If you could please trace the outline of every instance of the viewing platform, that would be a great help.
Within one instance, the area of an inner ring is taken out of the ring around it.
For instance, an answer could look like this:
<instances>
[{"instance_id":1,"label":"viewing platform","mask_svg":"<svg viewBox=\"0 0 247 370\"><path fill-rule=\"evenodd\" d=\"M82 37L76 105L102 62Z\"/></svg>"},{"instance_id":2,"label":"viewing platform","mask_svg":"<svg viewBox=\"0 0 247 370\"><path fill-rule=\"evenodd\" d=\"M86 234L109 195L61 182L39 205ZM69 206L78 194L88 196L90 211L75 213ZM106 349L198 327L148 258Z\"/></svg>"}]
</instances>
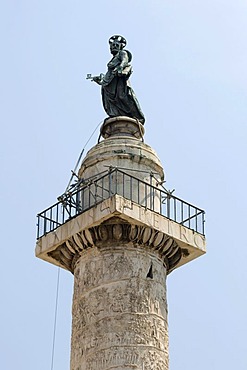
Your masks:
<instances>
[{"instance_id":1,"label":"viewing platform","mask_svg":"<svg viewBox=\"0 0 247 370\"><path fill-rule=\"evenodd\" d=\"M76 189L61 196L58 202L38 214L36 255L44 260L56 259L56 248L64 244L63 235L64 226L66 230L66 239L69 235L75 239L74 234L86 248L94 244L92 233L83 231L90 227L98 226L104 221L119 217L129 223L129 229L123 232L133 236L135 234L136 241L146 239L158 246L165 234L174 240L180 251L179 261L170 262L170 270L183 264L205 253L205 238L204 234L205 212L201 209L175 196L170 192L165 190L159 183L155 183L155 176L150 173L150 183L141 180L118 168L110 168L96 177L80 180L76 185ZM70 250L68 240L66 244L68 250L61 255L66 254L68 259L59 257L59 263L52 262L72 271L71 265L74 253ZM136 226L136 230L133 229L132 220Z\"/></svg>"}]
</instances>

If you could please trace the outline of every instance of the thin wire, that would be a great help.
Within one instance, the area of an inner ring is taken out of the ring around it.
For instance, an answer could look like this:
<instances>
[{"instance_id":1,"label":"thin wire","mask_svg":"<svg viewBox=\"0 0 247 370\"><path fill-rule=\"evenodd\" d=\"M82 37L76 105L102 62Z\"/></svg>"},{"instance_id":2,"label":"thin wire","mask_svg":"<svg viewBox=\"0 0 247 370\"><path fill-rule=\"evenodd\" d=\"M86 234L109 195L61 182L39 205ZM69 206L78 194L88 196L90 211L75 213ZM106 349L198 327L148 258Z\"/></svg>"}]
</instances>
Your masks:
<instances>
[{"instance_id":1,"label":"thin wire","mask_svg":"<svg viewBox=\"0 0 247 370\"><path fill-rule=\"evenodd\" d=\"M57 316L58 302L59 287L60 275L60 267L58 267L57 280L56 294L55 309L54 325L53 336L52 352L51 363L51 370L53 370L54 357L55 347L56 329Z\"/></svg>"},{"instance_id":2,"label":"thin wire","mask_svg":"<svg viewBox=\"0 0 247 370\"><path fill-rule=\"evenodd\" d=\"M67 187L66 188L65 193L67 192L73 179L73 177L74 177L80 162L85 149L87 145L98 128L101 123L102 125L103 120L99 122L99 123L94 130L85 144L80 154L75 166L74 171L73 169L72 174L69 182Z\"/></svg>"},{"instance_id":3,"label":"thin wire","mask_svg":"<svg viewBox=\"0 0 247 370\"><path fill-rule=\"evenodd\" d=\"M60 275L60 267L58 267L57 282L56 292L55 311L54 323L53 338L52 348L51 365L51 370L53 370L54 358L55 347L56 331L57 316L58 304L59 287ZM75 167L71 177L68 185L65 191L65 193L67 192L69 187L76 172L78 166L81 160L84 150L87 145L98 128L100 124L102 124L103 120L102 122L101 120L94 130L85 144L80 154Z\"/></svg>"}]
</instances>

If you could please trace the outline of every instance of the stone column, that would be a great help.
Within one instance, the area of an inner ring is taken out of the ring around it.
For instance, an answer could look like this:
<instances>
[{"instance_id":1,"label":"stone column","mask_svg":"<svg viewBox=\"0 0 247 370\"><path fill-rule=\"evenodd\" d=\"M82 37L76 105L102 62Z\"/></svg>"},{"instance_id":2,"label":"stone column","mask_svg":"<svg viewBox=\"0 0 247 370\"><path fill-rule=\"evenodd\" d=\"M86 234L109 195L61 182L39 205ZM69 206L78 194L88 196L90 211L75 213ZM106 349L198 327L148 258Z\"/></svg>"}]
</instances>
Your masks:
<instances>
[{"instance_id":1,"label":"stone column","mask_svg":"<svg viewBox=\"0 0 247 370\"><path fill-rule=\"evenodd\" d=\"M171 193L160 192L160 185L164 179L163 169L155 152L143 142L144 128L136 120L126 117L117 117L106 120L100 130L104 139L92 148L87 154L78 173L77 191L68 195L59 202L39 214L39 237L36 244L36 256L48 262L66 269L74 274L74 290L72 320L71 363L70 370L168 370L168 338L166 292L166 277L170 272L202 255L206 252L206 238L197 229L198 216L204 217L203 211L177 198L173 202L175 217L162 212L161 204L167 206ZM176 217L179 207L181 214ZM62 209L62 219L58 216ZM190 219L186 214L187 207Z\"/></svg>"},{"instance_id":2,"label":"stone column","mask_svg":"<svg viewBox=\"0 0 247 370\"><path fill-rule=\"evenodd\" d=\"M115 217L99 226L89 229L94 247L86 250L79 256L74 266L75 285L74 290L71 358L71 370L100 370L117 369L164 370L168 369L168 341L166 291L166 276L167 270L164 258L152 245L153 234L146 232L132 221L124 223L121 219ZM125 117L120 117L112 119L108 119L101 128L101 133L105 140L91 149L84 160L79 173L79 178L97 178L110 167L116 167L124 170L141 180L154 185L164 177L162 166L154 151L141 140L144 131L143 127L135 120ZM132 198L135 202L135 191L138 192L139 204L143 204L150 195L145 193L144 185L138 183L138 189L132 189ZM120 176L114 181L118 181L119 190L125 179ZM160 201L157 197L157 207L153 205L159 210ZM129 184L125 181L125 189ZM142 243L144 237L146 244ZM154 176L150 177L153 172Z\"/></svg>"},{"instance_id":3,"label":"stone column","mask_svg":"<svg viewBox=\"0 0 247 370\"><path fill-rule=\"evenodd\" d=\"M74 271L75 280L74 288L71 358L71 370L100 370L117 369L168 370L168 339L166 289L166 269L163 258L151 248L142 246L130 240L134 238L134 228L127 224L119 223L115 219L115 223L105 224L95 228L91 231L97 247L85 251L77 260Z\"/></svg>"}]
</instances>

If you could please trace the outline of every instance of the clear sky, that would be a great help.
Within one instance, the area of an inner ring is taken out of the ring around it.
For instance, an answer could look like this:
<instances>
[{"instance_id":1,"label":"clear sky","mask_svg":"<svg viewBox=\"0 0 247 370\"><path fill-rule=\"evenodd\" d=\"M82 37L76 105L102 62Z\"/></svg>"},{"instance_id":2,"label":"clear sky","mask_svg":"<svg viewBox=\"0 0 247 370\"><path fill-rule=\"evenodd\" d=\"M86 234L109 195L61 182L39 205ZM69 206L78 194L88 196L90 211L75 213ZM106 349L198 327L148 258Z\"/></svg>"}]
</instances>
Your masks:
<instances>
[{"instance_id":1,"label":"clear sky","mask_svg":"<svg viewBox=\"0 0 247 370\"><path fill-rule=\"evenodd\" d=\"M133 53L133 69L132 84L146 117L145 142L155 149L164 165L168 189L176 189L176 195L206 210L208 254L173 272L167 279L168 290L171 370L247 370L247 364L247 268L246 216L247 212L246 192L247 116L247 2L243 0L129 0L121 1L45 0L2 0L0 4L0 21L1 55L0 61L1 183L1 249L0 270L1 292L0 319L0 369L5 370L50 370L57 272L57 268L34 257L36 233L36 214L56 202L56 198L64 191L81 150L98 123L106 117L102 107L99 86L84 79L87 73L97 74L105 71L109 59L108 38L114 34L122 34L128 41L128 49ZM61 271L54 370L69 370L69 365L72 290L74 278L67 271ZM98 131L87 146L86 151L97 142Z\"/></svg>"}]
</instances>

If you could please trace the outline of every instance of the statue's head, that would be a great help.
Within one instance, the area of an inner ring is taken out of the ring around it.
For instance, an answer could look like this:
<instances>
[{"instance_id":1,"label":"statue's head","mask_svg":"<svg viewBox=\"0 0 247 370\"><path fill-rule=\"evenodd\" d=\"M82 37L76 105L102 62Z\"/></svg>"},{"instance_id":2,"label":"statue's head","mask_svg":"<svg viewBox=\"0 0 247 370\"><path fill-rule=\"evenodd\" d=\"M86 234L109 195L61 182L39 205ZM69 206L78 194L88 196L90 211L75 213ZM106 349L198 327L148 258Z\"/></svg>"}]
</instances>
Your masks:
<instances>
[{"instance_id":1,"label":"statue's head","mask_svg":"<svg viewBox=\"0 0 247 370\"><path fill-rule=\"evenodd\" d=\"M113 35L109 40L111 54L115 55L126 46L127 42L125 38L119 35Z\"/></svg>"}]
</instances>

